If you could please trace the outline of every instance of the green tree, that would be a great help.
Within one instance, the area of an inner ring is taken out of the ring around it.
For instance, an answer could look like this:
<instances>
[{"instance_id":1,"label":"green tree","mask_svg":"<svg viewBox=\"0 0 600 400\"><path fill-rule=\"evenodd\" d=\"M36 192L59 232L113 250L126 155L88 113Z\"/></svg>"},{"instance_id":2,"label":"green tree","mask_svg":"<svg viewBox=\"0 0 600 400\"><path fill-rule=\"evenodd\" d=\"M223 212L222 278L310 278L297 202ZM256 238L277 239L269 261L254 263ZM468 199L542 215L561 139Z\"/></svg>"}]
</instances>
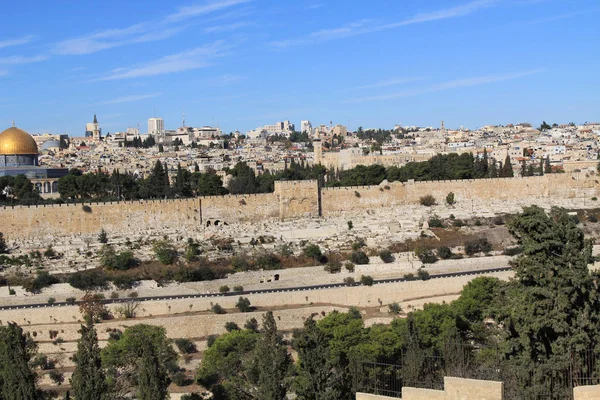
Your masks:
<instances>
[{"instance_id":1,"label":"green tree","mask_svg":"<svg viewBox=\"0 0 600 400\"><path fill-rule=\"evenodd\" d=\"M275 319L272 312L268 311L263 317L262 330L261 337L257 343L255 360L258 372L257 390L258 398L268 400L281 400L285 399L289 385L288 380L291 371L292 361L285 345L283 344L281 335L278 334Z\"/></svg>"},{"instance_id":2,"label":"green tree","mask_svg":"<svg viewBox=\"0 0 600 400\"><path fill-rule=\"evenodd\" d=\"M0 254L6 254L10 251L8 251L8 247L6 241L2 232L0 232Z\"/></svg>"},{"instance_id":3,"label":"green tree","mask_svg":"<svg viewBox=\"0 0 600 400\"><path fill-rule=\"evenodd\" d=\"M81 336L77 346L77 352L73 358L76 366L70 381L73 393L76 399L99 400L106 398L107 386L103 369L101 364L100 351L96 331L93 325L89 324L85 326L82 325L80 331Z\"/></svg>"},{"instance_id":4,"label":"green tree","mask_svg":"<svg viewBox=\"0 0 600 400\"><path fill-rule=\"evenodd\" d=\"M549 174L547 173L552 173L552 168L550 163L550 159L549 156L547 156L544 161L544 173Z\"/></svg>"},{"instance_id":5,"label":"green tree","mask_svg":"<svg viewBox=\"0 0 600 400\"><path fill-rule=\"evenodd\" d=\"M512 165L511 160L509 155L507 155L500 171L499 176L500 177L514 177L514 174Z\"/></svg>"},{"instance_id":6,"label":"green tree","mask_svg":"<svg viewBox=\"0 0 600 400\"><path fill-rule=\"evenodd\" d=\"M307 257L312 258L315 262L319 262L322 256L322 252L320 248L317 244L313 244L311 243L306 246L303 250L303 255Z\"/></svg>"},{"instance_id":7,"label":"green tree","mask_svg":"<svg viewBox=\"0 0 600 400\"><path fill-rule=\"evenodd\" d=\"M162 239L164 240L155 241L152 248L155 255L160 262L164 265L170 265L174 263L177 259L177 252L176 248L172 245L168 239Z\"/></svg>"},{"instance_id":8,"label":"green tree","mask_svg":"<svg viewBox=\"0 0 600 400\"><path fill-rule=\"evenodd\" d=\"M104 244L108 243L108 237L107 232L103 229L102 228L99 234L98 239L99 243Z\"/></svg>"},{"instance_id":9,"label":"green tree","mask_svg":"<svg viewBox=\"0 0 600 400\"><path fill-rule=\"evenodd\" d=\"M39 398L36 392L35 383L35 375L28 364L32 356L36 349L35 343L26 336L18 325L14 323L9 323L5 326L0 326L0 398L4 400L35 400Z\"/></svg>"},{"instance_id":10,"label":"green tree","mask_svg":"<svg viewBox=\"0 0 600 400\"><path fill-rule=\"evenodd\" d=\"M137 398L144 400L163 400L169 397L167 388L170 382L167 371L164 364L160 360L157 350L151 343L146 341L142 343L141 350L141 355L138 361L138 383Z\"/></svg>"}]
</instances>

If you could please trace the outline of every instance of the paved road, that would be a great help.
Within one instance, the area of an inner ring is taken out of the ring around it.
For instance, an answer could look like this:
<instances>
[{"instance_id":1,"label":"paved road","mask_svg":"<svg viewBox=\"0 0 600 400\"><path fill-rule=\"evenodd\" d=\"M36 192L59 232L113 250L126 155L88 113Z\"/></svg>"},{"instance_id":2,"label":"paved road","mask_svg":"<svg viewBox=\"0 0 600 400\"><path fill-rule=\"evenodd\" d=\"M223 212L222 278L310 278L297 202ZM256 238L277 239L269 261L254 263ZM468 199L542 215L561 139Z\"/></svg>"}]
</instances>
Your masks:
<instances>
[{"instance_id":1,"label":"paved road","mask_svg":"<svg viewBox=\"0 0 600 400\"><path fill-rule=\"evenodd\" d=\"M199 294L141 297L135 298L136 301L171 300L216 297L235 296L266 293L279 293L301 291L308 291L331 288L337 288L350 286L342 283L332 283L328 284L272 289L261 289L237 292L221 293ZM431 275L429 279L439 279L464 276L473 276L506 271L511 269L511 267L498 267L500 268L482 269L450 273L444 273ZM59 302L51 304L45 303L21 305L10 305L0 306L0 310L13 310L52 307L58 307L77 304L81 302L76 300L75 303ZM400 282L408 281L404 278L391 278L385 279L375 280L373 284L378 284ZM106 304L127 302L133 299L103 299L102 302ZM363 284L357 283L351 286L359 286Z\"/></svg>"}]
</instances>

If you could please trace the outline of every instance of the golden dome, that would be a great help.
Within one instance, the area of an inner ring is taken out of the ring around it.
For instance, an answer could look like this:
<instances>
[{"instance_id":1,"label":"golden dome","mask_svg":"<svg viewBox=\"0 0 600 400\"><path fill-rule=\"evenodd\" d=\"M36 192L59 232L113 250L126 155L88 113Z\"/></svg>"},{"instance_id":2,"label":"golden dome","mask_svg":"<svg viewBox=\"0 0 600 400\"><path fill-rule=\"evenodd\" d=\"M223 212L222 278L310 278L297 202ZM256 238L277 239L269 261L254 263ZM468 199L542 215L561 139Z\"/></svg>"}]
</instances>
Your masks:
<instances>
[{"instance_id":1,"label":"golden dome","mask_svg":"<svg viewBox=\"0 0 600 400\"><path fill-rule=\"evenodd\" d=\"M0 133L0 155L31 155L38 154L38 150L35 140L26 132L13 126Z\"/></svg>"}]
</instances>

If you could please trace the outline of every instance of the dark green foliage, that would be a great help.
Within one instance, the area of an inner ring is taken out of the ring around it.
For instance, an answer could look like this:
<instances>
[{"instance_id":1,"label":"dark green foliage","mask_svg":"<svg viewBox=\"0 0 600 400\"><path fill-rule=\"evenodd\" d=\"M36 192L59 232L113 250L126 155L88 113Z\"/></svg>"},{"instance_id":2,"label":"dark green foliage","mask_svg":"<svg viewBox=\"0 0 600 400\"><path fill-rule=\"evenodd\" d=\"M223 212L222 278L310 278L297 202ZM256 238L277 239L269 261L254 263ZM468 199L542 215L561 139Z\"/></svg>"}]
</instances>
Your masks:
<instances>
[{"instance_id":1,"label":"dark green foliage","mask_svg":"<svg viewBox=\"0 0 600 400\"><path fill-rule=\"evenodd\" d=\"M184 338L178 338L180 339L175 339L175 344L179 350L182 354L188 354L195 353L197 350L196 346L190 339Z\"/></svg>"},{"instance_id":2,"label":"dark green foliage","mask_svg":"<svg viewBox=\"0 0 600 400\"><path fill-rule=\"evenodd\" d=\"M523 249L521 246L516 246L512 247L508 247L504 249L502 254L505 255L510 256L514 256L522 253Z\"/></svg>"},{"instance_id":3,"label":"dark green foliage","mask_svg":"<svg viewBox=\"0 0 600 400\"><path fill-rule=\"evenodd\" d=\"M453 192L451 192L447 194L446 198L446 202L448 205L452 205L455 204L455 196Z\"/></svg>"},{"instance_id":4,"label":"dark green foliage","mask_svg":"<svg viewBox=\"0 0 600 400\"><path fill-rule=\"evenodd\" d=\"M478 253L488 253L492 251L492 245L488 242L487 238L474 239L476 240L469 241L464 244L465 252L468 256L472 256Z\"/></svg>"},{"instance_id":5,"label":"dark green foliage","mask_svg":"<svg viewBox=\"0 0 600 400\"><path fill-rule=\"evenodd\" d=\"M254 318L250 318L252 319L247 320L244 325L244 329L250 330L256 332L258 332L258 321Z\"/></svg>"},{"instance_id":6,"label":"dark green foliage","mask_svg":"<svg viewBox=\"0 0 600 400\"><path fill-rule=\"evenodd\" d=\"M421 267L418 271L417 275L419 279L424 280L428 280L430 279L429 272L422 268Z\"/></svg>"},{"instance_id":7,"label":"dark green foliage","mask_svg":"<svg viewBox=\"0 0 600 400\"><path fill-rule=\"evenodd\" d=\"M78 342L77 351L73 358L76 366L70 381L71 385L71 389L76 399L102 400L106 394L107 386L103 369L101 364L100 351L96 331L92 325L82 326L80 330L81 337Z\"/></svg>"},{"instance_id":8,"label":"dark green foliage","mask_svg":"<svg viewBox=\"0 0 600 400\"><path fill-rule=\"evenodd\" d=\"M224 285L220 287L219 290L220 293L228 293L230 290L229 286L225 285Z\"/></svg>"},{"instance_id":9,"label":"dark green foliage","mask_svg":"<svg viewBox=\"0 0 600 400\"><path fill-rule=\"evenodd\" d=\"M357 250L359 251L353 251L351 255L351 261L355 264L361 265L368 264L369 262L369 258L365 252L363 251Z\"/></svg>"},{"instance_id":10,"label":"dark green foliage","mask_svg":"<svg viewBox=\"0 0 600 400\"><path fill-rule=\"evenodd\" d=\"M226 314L226 312L224 308L218 304L214 304L211 309L213 313L218 314Z\"/></svg>"},{"instance_id":11,"label":"dark green foliage","mask_svg":"<svg viewBox=\"0 0 600 400\"><path fill-rule=\"evenodd\" d=\"M8 252L8 247L6 241L2 232L0 232L0 254L7 254Z\"/></svg>"},{"instance_id":12,"label":"dark green foliage","mask_svg":"<svg viewBox=\"0 0 600 400\"><path fill-rule=\"evenodd\" d=\"M453 254L450 248L446 246L442 246L437 248L437 255L442 259L448 259L452 258Z\"/></svg>"},{"instance_id":13,"label":"dark green foliage","mask_svg":"<svg viewBox=\"0 0 600 400\"><path fill-rule=\"evenodd\" d=\"M315 244L308 244L303 250L303 255L310 258L314 259L316 263L317 262L321 259L322 255L322 254L321 250L319 246Z\"/></svg>"},{"instance_id":14,"label":"dark green foliage","mask_svg":"<svg viewBox=\"0 0 600 400\"><path fill-rule=\"evenodd\" d=\"M390 263L394 261L395 259L390 250L385 249L385 250L380 251L379 256L381 260L385 263Z\"/></svg>"},{"instance_id":15,"label":"dark green foliage","mask_svg":"<svg viewBox=\"0 0 600 400\"><path fill-rule=\"evenodd\" d=\"M164 265L170 265L174 263L177 259L177 251L175 248L167 239L157 241L153 243L153 250L155 255L159 262L160 262Z\"/></svg>"},{"instance_id":16,"label":"dark green foliage","mask_svg":"<svg viewBox=\"0 0 600 400\"><path fill-rule=\"evenodd\" d=\"M40 203L43 201L33 184L25 175L19 175L15 177L11 176L0 176L0 200L0 204L17 205L31 205ZM11 188L7 193L3 191L6 187Z\"/></svg>"},{"instance_id":17,"label":"dark green foliage","mask_svg":"<svg viewBox=\"0 0 600 400\"><path fill-rule=\"evenodd\" d=\"M139 264L139 260L135 258L132 251L126 250L121 251L117 253L112 245L103 245L99 252L100 258L100 262L101 266L109 269L118 270L124 271L134 267Z\"/></svg>"},{"instance_id":18,"label":"dark green foliage","mask_svg":"<svg viewBox=\"0 0 600 400\"><path fill-rule=\"evenodd\" d=\"M388 305L389 313L394 315L399 314L402 310L401 306L396 302L395 302Z\"/></svg>"},{"instance_id":19,"label":"dark green foliage","mask_svg":"<svg viewBox=\"0 0 600 400\"><path fill-rule=\"evenodd\" d=\"M169 395L167 389L170 382L166 368L164 364L160 359L160 355L154 345L148 341L141 343L141 355L137 362L138 366L137 387L137 398L145 400L163 400L167 399Z\"/></svg>"},{"instance_id":20,"label":"dark green foliage","mask_svg":"<svg viewBox=\"0 0 600 400\"><path fill-rule=\"evenodd\" d=\"M362 275L360 278L360 282L364 285L368 286L372 286L374 282L374 279L369 275Z\"/></svg>"},{"instance_id":21,"label":"dark green foliage","mask_svg":"<svg viewBox=\"0 0 600 400\"><path fill-rule=\"evenodd\" d=\"M99 243L104 244L108 243L108 237L107 232L103 229L102 229L99 234L98 239Z\"/></svg>"},{"instance_id":22,"label":"dark green foliage","mask_svg":"<svg viewBox=\"0 0 600 400\"><path fill-rule=\"evenodd\" d=\"M225 326L226 331L229 332L236 330L240 330L239 326L234 322L229 321L229 322L226 323Z\"/></svg>"},{"instance_id":23,"label":"dark green foliage","mask_svg":"<svg viewBox=\"0 0 600 400\"><path fill-rule=\"evenodd\" d=\"M324 270L330 273L338 273L340 272L342 268L342 264L341 262L336 260L330 259L327 263L324 268Z\"/></svg>"},{"instance_id":24,"label":"dark green foliage","mask_svg":"<svg viewBox=\"0 0 600 400\"><path fill-rule=\"evenodd\" d=\"M78 289L86 291L100 289L107 287L108 279L104 271L100 270L90 270L75 273L70 275L68 279L68 283L72 286Z\"/></svg>"},{"instance_id":25,"label":"dark green foliage","mask_svg":"<svg viewBox=\"0 0 600 400\"><path fill-rule=\"evenodd\" d=\"M275 254L271 253L263 253L256 258L255 263L256 267L260 269L270 270L279 269L281 268L281 261L279 257Z\"/></svg>"},{"instance_id":26,"label":"dark green foliage","mask_svg":"<svg viewBox=\"0 0 600 400\"><path fill-rule=\"evenodd\" d=\"M438 260L436 256L432 250L428 248L418 248L416 249L415 250L415 254L419 259L422 263L427 264L435 263Z\"/></svg>"},{"instance_id":27,"label":"dark green foliage","mask_svg":"<svg viewBox=\"0 0 600 400\"><path fill-rule=\"evenodd\" d=\"M35 376L28 364L36 350L35 343L25 336L22 329L14 323L9 323L5 326L0 326L0 397L4 400L37 400L38 396L36 392L35 383Z\"/></svg>"},{"instance_id":28,"label":"dark green foliage","mask_svg":"<svg viewBox=\"0 0 600 400\"><path fill-rule=\"evenodd\" d=\"M46 271L40 271L36 277L32 280L27 282L23 287L28 291L34 293L38 293L44 288L52 285L59 282L58 278L50 274Z\"/></svg>"},{"instance_id":29,"label":"dark green foliage","mask_svg":"<svg viewBox=\"0 0 600 400\"><path fill-rule=\"evenodd\" d=\"M237 308L242 312L249 312L253 310L253 308L249 299L244 297L239 297L238 301L236 304L236 308Z\"/></svg>"},{"instance_id":30,"label":"dark green foliage","mask_svg":"<svg viewBox=\"0 0 600 400\"><path fill-rule=\"evenodd\" d=\"M432 228L444 228L444 224L442 220L438 215L435 214L429 218L428 223L429 227Z\"/></svg>"}]
</instances>

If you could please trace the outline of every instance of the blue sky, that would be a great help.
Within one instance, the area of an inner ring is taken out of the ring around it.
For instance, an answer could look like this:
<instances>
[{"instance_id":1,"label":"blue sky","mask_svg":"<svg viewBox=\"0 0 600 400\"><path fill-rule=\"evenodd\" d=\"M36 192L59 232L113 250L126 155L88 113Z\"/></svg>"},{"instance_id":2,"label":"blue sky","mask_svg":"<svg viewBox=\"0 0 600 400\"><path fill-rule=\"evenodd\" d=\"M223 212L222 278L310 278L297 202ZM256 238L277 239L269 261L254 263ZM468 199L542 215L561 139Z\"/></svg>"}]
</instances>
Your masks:
<instances>
[{"instance_id":1,"label":"blue sky","mask_svg":"<svg viewBox=\"0 0 600 400\"><path fill-rule=\"evenodd\" d=\"M162 117L170 130L180 126L184 109L188 126L218 124L225 132L250 129L287 118L298 126L302 118L317 124L340 123L354 129L358 126L391 128L394 124L438 126L441 119L450 127L546 121L564 123L600 120L600 2L593 0L278 0L146 1L26 0L2 3L2 32L0 36L0 127L9 127L13 118L18 126L30 132L54 132L80 136L95 112L105 133L137 126L145 133L148 117Z\"/></svg>"}]
</instances>

